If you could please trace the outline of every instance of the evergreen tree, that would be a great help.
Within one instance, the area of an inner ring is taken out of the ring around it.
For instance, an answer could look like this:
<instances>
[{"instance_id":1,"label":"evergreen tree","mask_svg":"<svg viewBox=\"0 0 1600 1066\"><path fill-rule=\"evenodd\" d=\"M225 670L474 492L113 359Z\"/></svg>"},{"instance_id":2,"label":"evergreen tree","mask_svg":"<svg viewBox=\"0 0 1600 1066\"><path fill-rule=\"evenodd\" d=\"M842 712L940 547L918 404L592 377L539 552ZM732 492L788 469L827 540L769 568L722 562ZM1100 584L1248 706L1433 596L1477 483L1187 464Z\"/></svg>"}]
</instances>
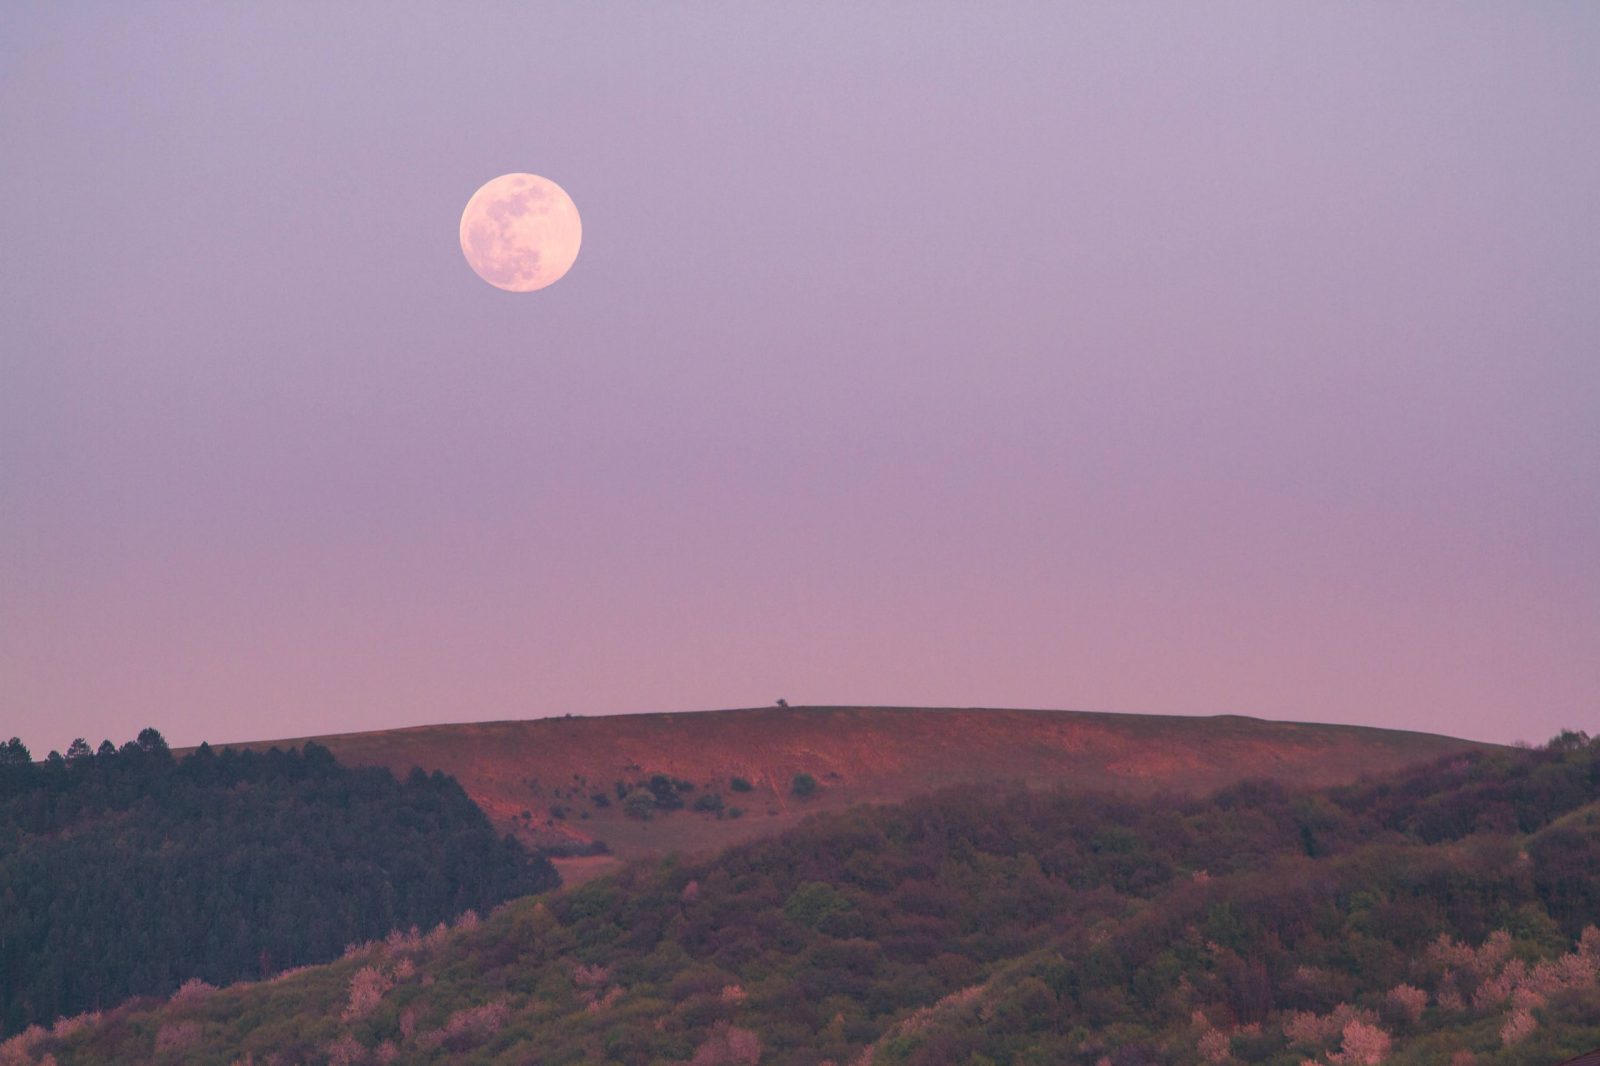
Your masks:
<instances>
[{"instance_id":1,"label":"evergreen tree","mask_svg":"<svg viewBox=\"0 0 1600 1066\"><path fill-rule=\"evenodd\" d=\"M156 755L170 755L170 748L161 733L153 727L147 727L138 734L136 743L141 750L147 754ZM314 745L307 744L308 749Z\"/></svg>"},{"instance_id":2,"label":"evergreen tree","mask_svg":"<svg viewBox=\"0 0 1600 1066\"><path fill-rule=\"evenodd\" d=\"M380 938L393 928L429 927L469 909L487 910L507 898L554 887L558 879L549 863L499 835L451 777L415 772L403 784L382 768L347 769L320 745L261 753L208 748L176 761L158 732L148 728L119 752L107 741L93 757L82 739L73 742L70 764L59 756L36 768L19 740L0 746L0 1036L140 994L166 995L190 977L220 984L336 957L349 942Z\"/></svg>"}]
</instances>

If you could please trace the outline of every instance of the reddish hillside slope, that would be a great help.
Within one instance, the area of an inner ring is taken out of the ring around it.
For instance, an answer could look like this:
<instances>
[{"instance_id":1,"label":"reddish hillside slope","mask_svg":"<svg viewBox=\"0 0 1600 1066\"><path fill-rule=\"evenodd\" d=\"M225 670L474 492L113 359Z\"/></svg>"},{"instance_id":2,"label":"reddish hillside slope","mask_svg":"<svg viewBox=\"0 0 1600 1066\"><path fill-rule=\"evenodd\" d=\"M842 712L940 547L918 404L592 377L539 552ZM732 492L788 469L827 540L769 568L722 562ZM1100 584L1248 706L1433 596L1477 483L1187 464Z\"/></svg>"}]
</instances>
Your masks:
<instances>
[{"instance_id":1,"label":"reddish hillside slope","mask_svg":"<svg viewBox=\"0 0 1600 1066\"><path fill-rule=\"evenodd\" d=\"M712 848L775 832L812 812L867 801L890 802L960 782L1004 780L1130 790L1202 792L1248 776L1267 776L1314 785L1336 783L1480 745L1444 736L1358 727L1275 722L1232 716L1206 718L988 709L794 707L442 725L314 738L351 764L385 765L402 775L415 766L451 773L500 826L538 843L604 841L621 857ZM617 796L659 772L694 787L681 793L686 807L643 820L626 815ZM811 774L822 787L803 801L790 792L796 773ZM693 810L694 801L710 792L742 815ZM752 783L749 793L730 789L735 776ZM250 747L302 743L296 739L258 742Z\"/></svg>"}]
</instances>

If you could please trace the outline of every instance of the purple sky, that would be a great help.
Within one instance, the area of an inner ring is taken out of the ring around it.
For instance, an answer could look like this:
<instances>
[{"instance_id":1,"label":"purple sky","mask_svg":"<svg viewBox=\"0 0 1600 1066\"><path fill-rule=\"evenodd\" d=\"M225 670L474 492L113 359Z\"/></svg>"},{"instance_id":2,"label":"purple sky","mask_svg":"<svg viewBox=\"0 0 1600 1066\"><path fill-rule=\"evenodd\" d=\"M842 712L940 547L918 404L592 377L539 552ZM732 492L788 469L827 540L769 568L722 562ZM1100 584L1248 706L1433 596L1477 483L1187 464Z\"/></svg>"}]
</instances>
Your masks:
<instances>
[{"instance_id":1,"label":"purple sky","mask_svg":"<svg viewBox=\"0 0 1600 1066\"><path fill-rule=\"evenodd\" d=\"M1404 727L1505 741L1600 723L1600 4L735 4L6 5L0 11L0 726L42 751L156 725L181 744L459 720L790 703L972 704L1262 716ZM512 170L557 180L583 212L584 250L567 278L538 294L508 295L474 277L456 245L460 210L480 183Z\"/></svg>"}]
</instances>

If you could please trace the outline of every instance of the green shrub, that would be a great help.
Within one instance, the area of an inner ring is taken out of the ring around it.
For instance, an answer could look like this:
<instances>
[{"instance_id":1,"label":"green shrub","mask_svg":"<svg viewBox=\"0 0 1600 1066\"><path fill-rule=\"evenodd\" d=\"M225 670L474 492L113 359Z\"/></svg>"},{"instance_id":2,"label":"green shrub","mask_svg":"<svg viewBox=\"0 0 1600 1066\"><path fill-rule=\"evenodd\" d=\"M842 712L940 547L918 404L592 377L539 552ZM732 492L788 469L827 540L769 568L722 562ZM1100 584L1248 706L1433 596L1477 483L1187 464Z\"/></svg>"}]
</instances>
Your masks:
<instances>
[{"instance_id":1,"label":"green shrub","mask_svg":"<svg viewBox=\"0 0 1600 1066\"><path fill-rule=\"evenodd\" d=\"M784 915L799 924L814 928L830 915L847 910L850 906L849 901L829 884L818 882L808 882L799 886L789 897L784 905Z\"/></svg>"},{"instance_id":2,"label":"green shrub","mask_svg":"<svg viewBox=\"0 0 1600 1066\"><path fill-rule=\"evenodd\" d=\"M628 793L622 801L622 807L625 813L630 817L642 820L648 820L653 817L658 805L657 797L647 789L640 788Z\"/></svg>"}]
</instances>

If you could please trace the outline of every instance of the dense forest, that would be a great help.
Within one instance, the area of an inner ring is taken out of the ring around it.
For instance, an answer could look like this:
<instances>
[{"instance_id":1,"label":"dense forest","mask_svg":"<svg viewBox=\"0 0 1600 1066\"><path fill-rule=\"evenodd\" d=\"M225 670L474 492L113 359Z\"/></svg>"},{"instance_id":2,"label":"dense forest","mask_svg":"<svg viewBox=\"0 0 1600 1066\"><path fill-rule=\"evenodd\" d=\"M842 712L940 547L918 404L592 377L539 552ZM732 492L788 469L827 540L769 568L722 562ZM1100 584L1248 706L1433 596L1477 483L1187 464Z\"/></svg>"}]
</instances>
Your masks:
<instances>
[{"instance_id":1,"label":"dense forest","mask_svg":"<svg viewBox=\"0 0 1600 1066\"><path fill-rule=\"evenodd\" d=\"M0 747L0 1032L11 1033L147 993L170 994L187 980L221 984L339 957L346 946L414 925L424 929L468 911L553 887L557 879L549 862L498 836L452 778L416 771L402 783L384 769L347 769L319 745L257 753L205 747L176 760L158 732L150 728L119 749L107 741L94 753L85 742L36 764L19 739Z\"/></svg>"},{"instance_id":2,"label":"dense forest","mask_svg":"<svg viewBox=\"0 0 1600 1066\"><path fill-rule=\"evenodd\" d=\"M0 1049L4 1063L138 1061L288 1066L292 1063L589 1063L810 1066L987 1066L1004 1063L1133 1066L1216 1063L1500 1066L1553 1061L1600 1045L1600 741L1567 733L1543 749L1475 752L1350 787L1316 791L1248 781L1204 799L964 788L906 804L818 816L794 831L701 861L644 862L564 893L517 901L438 936L397 935L352 949L341 961L268 982L185 991L25 1032Z\"/></svg>"}]
</instances>

